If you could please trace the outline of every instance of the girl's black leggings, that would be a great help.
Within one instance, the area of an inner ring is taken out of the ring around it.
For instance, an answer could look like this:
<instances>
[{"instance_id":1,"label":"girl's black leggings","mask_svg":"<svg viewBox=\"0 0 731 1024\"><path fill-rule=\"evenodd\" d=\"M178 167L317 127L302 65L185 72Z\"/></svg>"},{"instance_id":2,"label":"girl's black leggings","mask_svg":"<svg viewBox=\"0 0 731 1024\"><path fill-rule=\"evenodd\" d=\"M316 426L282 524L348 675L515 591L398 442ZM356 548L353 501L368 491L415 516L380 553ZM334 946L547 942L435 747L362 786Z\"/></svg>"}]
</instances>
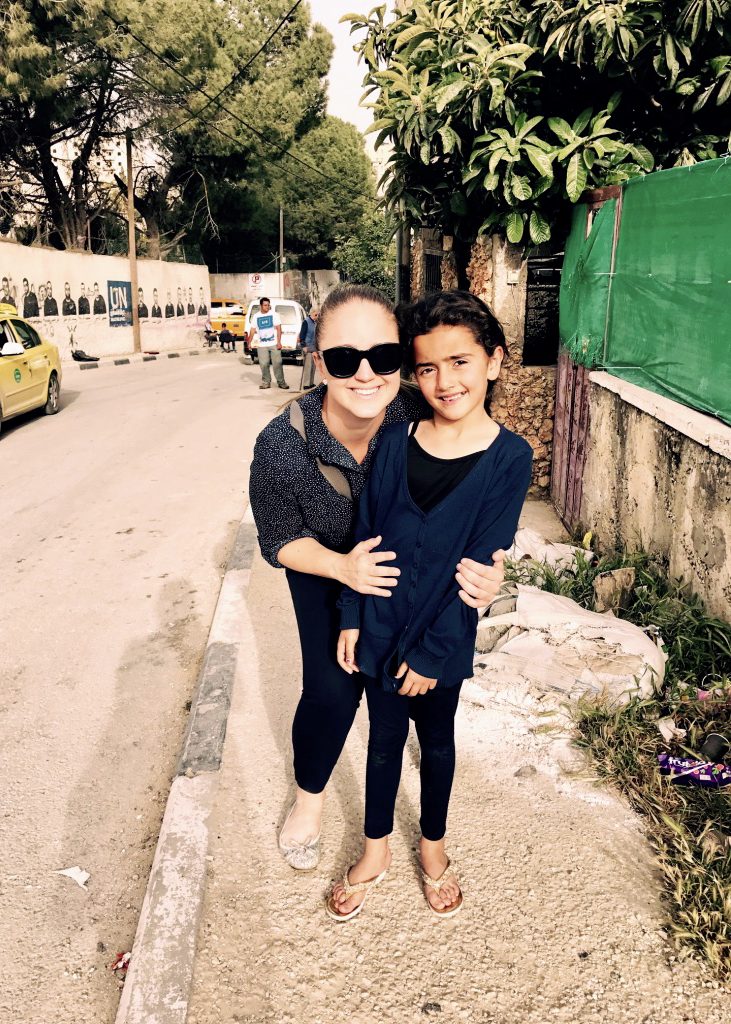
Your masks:
<instances>
[{"instance_id":1,"label":"girl's black leggings","mask_svg":"<svg viewBox=\"0 0 731 1024\"><path fill-rule=\"evenodd\" d=\"M336 605L342 586L337 582L287 569L286 575L292 597L300 638L303 667L303 689L293 722L292 733L295 778L298 786L307 792L320 793L325 787L338 760L351 727L363 693L363 680L359 674L349 675L337 665L336 648L339 632L339 615Z\"/></svg>"},{"instance_id":2,"label":"girl's black leggings","mask_svg":"<svg viewBox=\"0 0 731 1024\"><path fill-rule=\"evenodd\" d=\"M408 697L384 691L380 683L369 677L364 677L370 722L366 782L365 837L373 839L383 838L393 831L395 803L401 775L403 752L408 735L410 719L414 721L421 752L420 768L421 784L421 833L426 840L437 841L444 837L449 803L455 768L454 722L461 686L435 689L419 696Z\"/></svg>"}]
</instances>

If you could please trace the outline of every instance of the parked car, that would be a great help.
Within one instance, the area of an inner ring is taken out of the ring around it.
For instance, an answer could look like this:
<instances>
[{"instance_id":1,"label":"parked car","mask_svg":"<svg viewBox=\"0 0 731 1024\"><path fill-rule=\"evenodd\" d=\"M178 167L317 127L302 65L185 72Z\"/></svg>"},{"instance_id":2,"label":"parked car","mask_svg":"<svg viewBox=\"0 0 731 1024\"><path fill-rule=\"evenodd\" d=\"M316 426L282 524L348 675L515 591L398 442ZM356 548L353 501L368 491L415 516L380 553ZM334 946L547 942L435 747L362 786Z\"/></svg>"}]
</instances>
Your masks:
<instances>
[{"instance_id":1,"label":"parked car","mask_svg":"<svg viewBox=\"0 0 731 1024\"><path fill-rule=\"evenodd\" d=\"M0 430L4 421L33 409L42 408L49 416L59 411L62 372L59 352L56 346L43 340L34 328L17 314L14 305L0 303Z\"/></svg>"},{"instance_id":2,"label":"parked car","mask_svg":"<svg viewBox=\"0 0 731 1024\"><path fill-rule=\"evenodd\" d=\"M291 358L297 363L303 363L303 353L298 340L301 326L306 316L302 305L294 300L274 297L270 300L272 305L273 311L280 316L282 327L282 359ZM253 336L253 319L261 308L257 299L249 304L246 316L246 327L249 337L249 349L253 359L257 361L256 349L258 340Z\"/></svg>"},{"instance_id":3,"label":"parked car","mask_svg":"<svg viewBox=\"0 0 731 1024\"><path fill-rule=\"evenodd\" d=\"M211 300L210 322L214 331L219 332L224 322L236 340L244 340L246 332L246 317L243 303L236 300L215 298Z\"/></svg>"}]
</instances>

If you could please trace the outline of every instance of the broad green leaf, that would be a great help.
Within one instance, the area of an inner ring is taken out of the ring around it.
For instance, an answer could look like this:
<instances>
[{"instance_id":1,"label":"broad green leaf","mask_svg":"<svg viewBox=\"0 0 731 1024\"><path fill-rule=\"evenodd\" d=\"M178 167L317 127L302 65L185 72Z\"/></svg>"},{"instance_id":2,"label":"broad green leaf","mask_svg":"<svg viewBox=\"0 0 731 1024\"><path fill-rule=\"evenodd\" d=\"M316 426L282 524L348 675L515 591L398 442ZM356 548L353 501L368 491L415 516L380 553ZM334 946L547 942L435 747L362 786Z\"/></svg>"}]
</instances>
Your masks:
<instances>
[{"instance_id":1,"label":"broad green leaf","mask_svg":"<svg viewBox=\"0 0 731 1024\"><path fill-rule=\"evenodd\" d=\"M630 153L641 167L647 171L652 171L655 163L652 153L643 145L632 145L630 148Z\"/></svg>"},{"instance_id":2,"label":"broad green leaf","mask_svg":"<svg viewBox=\"0 0 731 1024\"><path fill-rule=\"evenodd\" d=\"M524 145L524 151L531 163L543 177L552 177L553 173L552 159L544 152L531 145Z\"/></svg>"},{"instance_id":3,"label":"broad green leaf","mask_svg":"<svg viewBox=\"0 0 731 1024\"><path fill-rule=\"evenodd\" d=\"M617 109L622 98L622 94L621 91L617 91L612 94L607 104L607 110L610 115Z\"/></svg>"},{"instance_id":4,"label":"broad green leaf","mask_svg":"<svg viewBox=\"0 0 731 1024\"><path fill-rule=\"evenodd\" d=\"M427 140L421 144L420 149L420 158L422 163L426 165L430 163L431 155L431 151L430 144Z\"/></svg>"},{"instance_id":5,"label":"broad green leaf","mask_svg":"<svg viewBox=\"0 0 731 1024\"><path fill-rule=\"evenodd\" d=\"M566 179L566 188L567 194L571 202L577 202L581 196L585 188L587 179L587 171L579 153L574 153L568 164Z\"/></svg>"},{"instance_id":6,"label":"broad green leaf","mask_svg":"<svg viewBox=\"0 0 731 1024\"><path fill-rule=\"evenodd\" d=\"M454 192L450 198L450 208L453 213L460 216L465 216L468 211L467 203L463 194L459 192Z\"/></svg>"},{"instance_id":7,"label":"broad green leaf","mask_svg":"<svg viewBox=\"0 0 731 1024\"><path fill-rule=\"evenodd\" d=\"M446 125L439 128L439 134L442 140L445 155L451 153L459 143L459 138L455 131L450 127Z\"/></svg>"},{"instance_id":8,"label":"broad green leaf","mask_svg":"<svg viewBox=\"0 0 731 1024\"><path fill-rule=\"evenodd\" d=\"M593 108L586 108L576 119L571 130L576 135L581 135L591 119L593 112Z\"/></svg>"},{"instance_id":9,"label":"broad green leaf","mask_svg":"<svg viewBox=\"0 0 731 1024\"><path fill-rule=\"evenodd\" d=\"M551 177L544 177L538 180L538 182L533 184L533 198L536 198L548 190L554 183L554 179L552 175Z\"/></svg>"},{"instance_id":10,"label":"broad green leaf","mask_svg":"<svg viewBox=\"0 0 731 1024\"><path fill-rule=\"evenodd\" d=\"M441 114L447 105L454 101L467 87L468 83L463 79L455 81L435 92L435 106L436 112Z\"/></svg>"},{"instance_id":11,"label":"broad green leaf","mask_svg":"<svg viewBox=\"0 0 731 1024\"><path fill-rule=\"evenodd\" d=\"M557 117L552 117L548 119L548 124L551 129L558 137L562 141L566 143L574 139L574 135L570 125L563 118Z\"/></svg>"},{"instance_id":12,"label":"broad green leaf","mask_svg":"<svg viewBox=\"0 0 731 1024\"><path fill-rule=\"evenodd\" d=\"M551 234L551 229L549 224L538 211L534 211L530 214L529 225L529 234L531 239L534 244L539 245L549 241Z\"/></svg>"},{"instance_id":13,"label":"broad green leaf","mask_svg":"<svg viewBox=\"0 0 731 1024\"><path fill-rule=\"evenodd\" d=\"M716 105L722 105L731 95L731 71L723 81L716 98Z\"/></svg>"},{"instance_id":14,"label":"broad green leaf","mask_svg":"<svg viewBox=\"0 0 731 1024\"><path fill-rule=\"evenodd\" d=\"M508 216L506 222L506 230L507 238L511 243L516 244L520 242L523 236L524 228L524 219L522 215L516 211L512 211Z\"/></svg>"},{"instance_id":15,"label":"broad green leaf","mask_svg":"<svg viewBox=\"0 0 731 1024\"><path fill-rule=\"evenodd\" d=\"M484 177L483 182L484 188L488 191L494 191L498 187L500 180L498 173L489 173Z\"/></svg>"},{"instance_id":16,"label":"broad green leaf","mask_svg":"<svg viewBox=\"0 0 731 1024\"><path fill-rule=\"evenodd\" d=\"M511 180L511 187L514 198L519 202L524 202L531 198L532 192L527 177L519 175L514 175Z\"/></svg>"},{"instance_id":17,"label":"broad green leaf","mask_svg":"<svg viewBox=\"0 0 731 1024\"><path fill-rule=\"evenodd\" d=\"M425 29L423 24L418 24L410 27L399 33L396 38L394 45L394 51L396 52L402 49L409 43L413 42L418 39L420 41L433 35L432 29Z\"/></svg>"}]
</instances>

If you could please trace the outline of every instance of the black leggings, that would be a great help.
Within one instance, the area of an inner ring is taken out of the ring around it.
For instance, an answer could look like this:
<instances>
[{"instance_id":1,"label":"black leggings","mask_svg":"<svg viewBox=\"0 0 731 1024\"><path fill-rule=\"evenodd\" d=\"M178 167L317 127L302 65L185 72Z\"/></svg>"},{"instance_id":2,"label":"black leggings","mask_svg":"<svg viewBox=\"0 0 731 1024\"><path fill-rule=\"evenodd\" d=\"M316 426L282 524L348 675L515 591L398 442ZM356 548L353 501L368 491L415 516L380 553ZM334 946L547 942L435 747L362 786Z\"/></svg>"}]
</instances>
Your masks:
<instances>
[{"instance_id":1,"label":"black leggings","mask_svg":"<svg viewBox=\"0 0 731 1024\"><path fill-rule=\"evenodd\" d=\"M400 696L396 693L384 691L379 682L369 677L364 678L370 721L366 783L365 833L367 838L379 839L389 835L393 830L394 809L401 775L403 752L408 735L410 718L414 721L421 750L420 774L421 780L421 833L426 840L437 841L445 836L448 809L455 767L454 720L458 704L461 685L436 689L415 697Z\"/></svg>"},{"instance_id":2,"label":"black leggings","mask_svg":"<svg viewBox=\"0 0 731 1024\"><path fill-rule=\"evenodd\" d=\"M337 762L352 724L363 693L363 682L359 674L349 675L337 665L336 648L339 632L339 616L336 605L342 587L340 583L287 569L286 575L291 593L300 636L303 667L303 689L292 726L295 778L298 786L307 792L318 793L323 791Z\"/></svg>"}]
</instances>

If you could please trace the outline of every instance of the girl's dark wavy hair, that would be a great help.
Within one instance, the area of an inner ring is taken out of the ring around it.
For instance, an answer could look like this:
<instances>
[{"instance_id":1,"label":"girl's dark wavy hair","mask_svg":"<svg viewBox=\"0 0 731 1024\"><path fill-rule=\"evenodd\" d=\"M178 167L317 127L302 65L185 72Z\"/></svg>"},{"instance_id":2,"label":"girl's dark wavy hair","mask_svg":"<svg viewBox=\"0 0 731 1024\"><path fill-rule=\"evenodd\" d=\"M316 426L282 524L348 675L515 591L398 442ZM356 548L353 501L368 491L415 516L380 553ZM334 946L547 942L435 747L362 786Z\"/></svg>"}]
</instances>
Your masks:
<instances>
[{"instance_id":1,"label":"girl's dark wavy hair","mask_svg":"<svg viewBox=\"0 0 731 1024\"><path fill-rule=\"evenodd\" d=\"M319 349L319 341L324 332L331 313L335 310L353 301L363 301L372 303L384 309L388 314L396 319L393 303L382 293L371 286L355 284L348 284L339 286L329 293L321 305L316 328L316 344Z\"/></svg>"},{"instance_id":2,"label":"girl's dark wavy hair","mask_svg":"<svg viewBox=\"0 0 731 1024\"><path fill-rule=\"evenodd\" d=\"M481 345L489 356L493 355L497 347L501 347L507 356L507 347L502 327L486 302L469 292L460 290L454 290L435 293L414 303L400 305L396 312L401 343L403 348L405 365L412 373L414 368L414 339L418 336L427 334L439 326L464 326L470 330L476 342Z\"/></svg>"}]
</instances>

